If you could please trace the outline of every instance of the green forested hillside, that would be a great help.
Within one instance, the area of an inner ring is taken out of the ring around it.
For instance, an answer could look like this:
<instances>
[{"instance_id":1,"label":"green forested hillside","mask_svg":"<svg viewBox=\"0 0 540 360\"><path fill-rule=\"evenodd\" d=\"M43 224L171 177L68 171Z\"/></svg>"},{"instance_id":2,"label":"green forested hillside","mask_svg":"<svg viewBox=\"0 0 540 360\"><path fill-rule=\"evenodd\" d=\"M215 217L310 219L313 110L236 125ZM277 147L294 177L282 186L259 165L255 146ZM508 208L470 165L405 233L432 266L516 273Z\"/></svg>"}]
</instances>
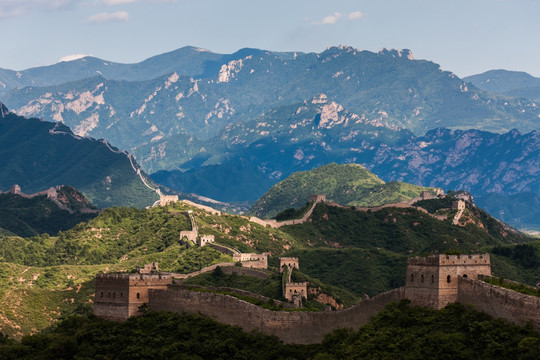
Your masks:
<instances>
[{"instance_id":1,"label":"green forested hillside","mask_svg":"<svg viewBox=\"0 0 540 360\"><path fill-rule=\"evenodd\" d=\"M358 164L346 164L340 165L333 163L308 171L294 173L275 185L254 204L250 212L260 217L272 217L289 208L298 208L305 204L308 200L309 195L316 194L325 194L328 201L332 201L342 205L355 206L376 206L391 203L406 201L419 196L422 191L431 189L405 183L395 182L387 184L362 166Z\"/></svg>"},{"instance_id":2,"label":"green forested hillside","mask_svg":"<svg viewBox=\"0 0 540 360\"><path fill-rule=\"evenodd\" d=\"M224 214L215 215L182 203L149 209L119 208L107 209L94 219L76 226L53 237L45 235L27 238L9 236L0 238L0 331L18 338L25 334L47 327L64 314L88 308L93 291L93 278L98 271L129 271L139 265L158 260L161 270L186 273L198 270L210 264L231 261L231 257L208 247L187 249L179 240L179 231L191 229L189 221L181 212L192 210L198 223L199 233L214 235L218 242L245 252L270 252L270 266L277 267L277 257L285 255L298 256L300 260L300 271L312 282L344 303L349 304L346 293L359 297L365 294L372 296L403 284L407 256L451 249L464 253L493 251L492 259L494 275L534 284L540 277L539 243L528 243L525 250L514 245L529 240L518 233L491 234L483 224L471 222L465 226L455 226L414 209L388 208L375 212L367 212L318 204L310 220L303 224L275 229L252 223L245 217ZM218 281L213 276L210 283L220 286L235 285L249 290L266 288L264 295L269 295L278 288L275 284L226 276Z\"/></svg>"},{"instance_id":3,"label":"green forested hillside","mask_svg":"<svg viewBox=\"0 0 540 360\"><path fill-rule=\"evenodd\" d=\"M30 198L23 197L19 195L8 193L0 194L0 227L14 235L25 237L35 236L44 233L55 235L60 231L67 230L73 227L80 222L87 221L97 216L97 209L88 209L89 204L82 194L75 189L70 187L60 187L56 190L60 198L59 203L65 208L60 208L59 204L43 195ZM85 209L92 212L81 212L81 209Z\"/></svg>"},{"instance_id":4,"label":"green forested hillside","mask_svg":"<svg viewBox=\"0 0 540 360\"><path fill-rule=\"evenodd\" d=\"M101 208L111 206L133 206L142 207L150 205L159 198L156 193L145 186L134 169L126 153L120 152L97 140L75 136L69 128L59 123L56 124L36 119L27 119L10 113L0 117L0 190L7 190L15 184L20 185L23 193L30 194L60 185L70 185L76 187L95 205Z\"/></svg>"}]
</instances>

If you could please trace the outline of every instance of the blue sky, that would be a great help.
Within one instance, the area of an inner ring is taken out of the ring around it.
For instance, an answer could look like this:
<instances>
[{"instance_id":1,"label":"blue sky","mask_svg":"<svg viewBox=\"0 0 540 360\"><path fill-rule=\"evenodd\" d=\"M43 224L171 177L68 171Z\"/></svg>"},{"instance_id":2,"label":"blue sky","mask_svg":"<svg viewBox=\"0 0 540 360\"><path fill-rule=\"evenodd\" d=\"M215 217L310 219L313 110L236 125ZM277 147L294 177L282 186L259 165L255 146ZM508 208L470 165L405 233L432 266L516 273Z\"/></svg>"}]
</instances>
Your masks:
<instances>
[{"instance_id":1,"label":"blue sky","mask_svg":"<svg viewBox=\"0 0 540 360\"><path fill-rule=\"evenodd\" d=\"M35 66L52 64L69 55L86 54L115 62L133 63L155 55L189 45L205 48L217 53L231 53L243 47L252 47L277 51L322 52L327 46L348 45L363 50L377 51L382 48L411 49L415 58L431 60L462 77L494 69L519 70L540 77L540 20L540 1L534 0L338 0L330 1L308 0L276 0L268 1L244 0L0 0L0 67L19 70Z\"/></svg>"}]
</instances>

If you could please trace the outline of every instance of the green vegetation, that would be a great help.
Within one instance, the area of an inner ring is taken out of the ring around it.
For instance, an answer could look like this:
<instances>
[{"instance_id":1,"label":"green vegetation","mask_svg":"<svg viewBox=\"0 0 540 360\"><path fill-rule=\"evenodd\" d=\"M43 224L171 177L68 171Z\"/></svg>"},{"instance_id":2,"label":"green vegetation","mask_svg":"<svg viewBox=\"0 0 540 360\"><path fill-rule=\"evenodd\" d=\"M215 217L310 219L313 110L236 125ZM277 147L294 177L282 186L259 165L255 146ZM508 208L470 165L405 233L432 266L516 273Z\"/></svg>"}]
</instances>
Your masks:
<instances>
[{"instance_id":1,"label":"green vegetation","mask_svg":"<svg viewBox=\"0 0 540 360\"><path fill-rule=\"evenodd\" d=\"M358 297L365 294L373 296L397 287L404 285L405 281L406 256L379 249L342 249L319 248L315 249L293 250L288 252L286 256L294 256L299 258L301 272L307 274L326 284L330 284L341 289L346 289ZM331 290L326 290L325 293L330 292L333 297ZM343 298L337 294L336 298Z\"/></svg>"},{"instance_id":2,"label":"green vegetation","mask_svg":"<svg viewBox=\"0 0 540 360\"><path fill-rule=\"evenodd\" d=\"M530 285L534 285L540 282L540 241L536 241L525 244L499 246L489 249L491 258L492 268L492 275L496 277L501 277Z\"/></svg>"},{"instance_id":3,"label":"green vegetation","mask_svg":"<svg viewBox=\"0 0 540 360\"><path fill-rule=\"evenodd\" d=\"M336 331L322 342L324 357L320 354L321 358L334 359L529 359L537 359L540 355L540 334L529 327L518 327L500 319L494 320L487 315L460 304L451 304L439 311L427 308L412 306L405 300L397 304L390 304L368 324L357 331L346 330Z\"/></svg>"},{"instance_id":4,"label":"green vegetation","mask_svg":"<svg viewBox=\"0 0 540 360\"><path fill-rule=\"evenodd\" d=\"M287 209L298 207L308 199L309 195L316 194L326 194L327 200L336 202L342 205L357 206L374 206L397 202L406 201L419 196L422 191L430 189L400 182L393 182L387 184L362 166L357 164L348 164L340 165L333 163L306 172L297 172L275 185L255 203L250 211L260 217L273 217Z\"/></svg>"},{"instance_id":5,"label":"green vegetation","mask_svg":"<svg viewBox=\"0 0 540 360\"><path fill-rule=\"evenodd\" d=\"M498 278L494 277L489 278L485 278L482 280L490 284L495 285L509 289L523 294L535 296L540 297L540 289L535 287L535 288L520 283L508 281L501 277Z\"/></svg>"},{"instance_id":6,"label":"green vegetation","mask_svg":"<svg viewBox=\"0 0 540 360\"><path fill-rule=\"evenodd\" d=\"M293 219L300 219L306 214L313 204L312 202L308 202L307 204L302 207L298 209L293 208L289 208L283 211L272 218L278 221L281 221Z\"/></svg>"},{"instance_id":7,"label":"green vegetation","mask_svg":"<svg viewBox=\"0 0 540 360\"><path fill-rule=\"evenodd\" d=\"M15 184L19 184L23 192L30 194L61 184L74 186L82 192L92 203L101 208L112 206L133 206L142 207L150 205L159 197L144 185L134 170L126 154L112 151L102 141L86 138L77 139L66 125L31 119L26 119L11 113L0 120L0 189L6 190Z\"/></svg>"},{"instance_id":8,"label":"green vegetation","mask_svg":"<svg viewBox=\"0 0 540 360\"><path fill-rule=\"evenodd\" d=\"M282 227L281 229L298 239L304 239L304 246L314 247L361 248L380 248L403 254L418 254L426 252L443 252L449 248L455 248L465 252L478 251L485 245L497 245L526 240L526 237L518 233L507 233L491 235L484 229L471 223L463 227L455 226L448 222L441 221L413 208L385 208L378 211L360 211L318 204L311 217L311 221L298 225Z\"/></svg>"},{"instance_id":9,"label":"green vegetation","mask_svg":"<svg viewBox=\"0 0 540 360\"><path fill-rule=\"evenodd\" d=\"M397 303L390 304L367 324L357 329L339 329L328 335L321 344L307 345L285 345L274 336L267 336L255 332L247 333L236 327L219 324L201 315L147 312L143 316L130 318L124 323L109 322L93 316L71 316L50 329L30 336L25 336L20 343L0 335L0 359L106 359L110 358L151 359L350 359L430 359L436 358L469 359L538 359L540 355L540 334L529 327L518 327L500 319L495 320L484 314L459 304L452 304L441 310L436 310L413 306L407 301Z\"/></svg>"},{"instance_id":10,"label":"green vegetation","mask_svg":"<svg viewBox=\"0 0 540 360\"><path fill-rule=\"evenodd\" d=\"M45 195L39 196L32 198L25 198L18 195L6 193L7 194L0 194L0 227L10 232L11 236L16 235L24 237L34 236L45 233L52 235L56 235L59 231L64 231L69 229L81 222L87 221L97 216L97 213L82 213L78 211L83 205L72 200L72 197L67 198L71 209L76 210L72 214L67 210L62 209ZM65 195L64 191L61 195Z\"/></svg>"}]
</instances>

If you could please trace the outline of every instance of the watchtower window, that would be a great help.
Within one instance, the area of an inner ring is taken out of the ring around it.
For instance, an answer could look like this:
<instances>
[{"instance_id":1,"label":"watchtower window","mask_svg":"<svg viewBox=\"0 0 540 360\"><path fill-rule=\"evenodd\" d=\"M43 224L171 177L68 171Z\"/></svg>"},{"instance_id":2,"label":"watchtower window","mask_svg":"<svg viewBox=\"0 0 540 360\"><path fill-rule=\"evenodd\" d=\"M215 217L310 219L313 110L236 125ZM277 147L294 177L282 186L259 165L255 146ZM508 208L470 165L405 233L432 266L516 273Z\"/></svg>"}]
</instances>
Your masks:
<instances>
[{"instance_id":1,"label":"watchtower window","mask_svg":"<svg viewBox=\"0 0 540 360\"><path fill-rule=\"evenodd\" d=\"M101 297L105 296L104 295L103 291L102 293L101 291Z\"/></svg>"},{"instance_id":2,"label":"watchtower window","mask_svg":"<svg viewBox=\"0 0 540 360\"><path fill-rule=\"evenodd\" d=\"M113 298L115 298L115 292L113 292Z\"/></svg>"},{"instance_id":3,"label":"watchtower window","mask_svg":"<svg viewBox=\"0 0 540 360\"><path fill-rule=\"evenodd\" d=\"M421 277L421 281L423 284L424 280L424 276L422 273Z\"/></svg>"},{"instance_id":4,"label":"watchtower window","mask_svg":"<svg viewBox=\"0 0 540 360\"><path fill-rule=\"evenodd\" d=\"M449 275L447 275L447 283L451 283L451 276Z\"/></svg>"},{"instance_id":5,"label":"watchtower window","mask_svg":"<svg viewBox=\"0 0 540 360\"><path fill-rule=\"evenodd\" d=\"M137 295L137 299L140 299L140 293L137 293L136 297Z\"/></svg>"},{"instance_id":6,"label":"watchtower window","mask_svg":"<svg viewBox=\"0 0 540 360\"><path fill-rule=\"evenodd\" d=\"M414 282L414 274L411 273L411 282Z\"/></svg>"},{"instance_id":7,"label":"watchtower window","mask_svg":"<svg viewBox=\"0 0 540 360\"><path fill-rule=\"evenodd\" d=\"M431 282L434 283L434 275L431 275Z\"/></svg>"}]
</instances>

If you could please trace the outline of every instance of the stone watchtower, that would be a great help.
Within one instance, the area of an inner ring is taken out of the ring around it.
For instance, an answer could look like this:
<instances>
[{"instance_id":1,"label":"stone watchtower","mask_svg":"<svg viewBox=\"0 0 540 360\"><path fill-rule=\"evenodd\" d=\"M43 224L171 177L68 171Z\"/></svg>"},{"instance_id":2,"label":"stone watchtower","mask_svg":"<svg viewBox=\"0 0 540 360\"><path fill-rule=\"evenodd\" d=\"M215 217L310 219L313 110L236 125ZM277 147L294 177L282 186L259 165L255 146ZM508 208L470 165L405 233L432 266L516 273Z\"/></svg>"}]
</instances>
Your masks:
<instances>
[{"instance_id":1,"label":"stone watchtower","mask_svg":"<svg viewBox=\"0 0 540 360\"><path fill-rule=\"evenodd\" d=\"M141 305L148 302L148 289L167 289L167 285L172 284L172 278L170 274L116 273L110 274L97 274L95 280L95 296L93 310L94 314L99 317L114 321L123 321L133 315L137 315Z\"/></svg>"},{"instance_id":2,"label":"stone watchtower","mask_svg":"<svg viewBox=\"0 0 540 360\"><path fill-rule=\"evenodd\" d=\"M317 203L326 202L326 195L324 194L314 194L309 196L309 202L313 202Z\"/></svg>"},{"instance_id":3,"label":"stone watchtower","mask_svg":"<svg viewBox=\"0 0 540 360\"><path fill-rule=\"evenodd\" d=\"M280 273L283 273L284 269L284 265L290 268L291 270L295 268L299 270L299 261L298 257L280 257L279 260L279 265Z\"/></svg>"},{"instance_id":4,"label":"stone watchtower","mask_svg":"<svg viewBox=\"0 0 540 360\"><path fill-rule=\"evenodd\" d=\"M490 259L489 254L482 254L478 255L433 255L425 257L413 257L408 259L407 264L405 294L413 303L437 309L441 309L449 303L458 301L458 277L477 279L479 275L491 275Z\"/></svg>"}]
</instances>

